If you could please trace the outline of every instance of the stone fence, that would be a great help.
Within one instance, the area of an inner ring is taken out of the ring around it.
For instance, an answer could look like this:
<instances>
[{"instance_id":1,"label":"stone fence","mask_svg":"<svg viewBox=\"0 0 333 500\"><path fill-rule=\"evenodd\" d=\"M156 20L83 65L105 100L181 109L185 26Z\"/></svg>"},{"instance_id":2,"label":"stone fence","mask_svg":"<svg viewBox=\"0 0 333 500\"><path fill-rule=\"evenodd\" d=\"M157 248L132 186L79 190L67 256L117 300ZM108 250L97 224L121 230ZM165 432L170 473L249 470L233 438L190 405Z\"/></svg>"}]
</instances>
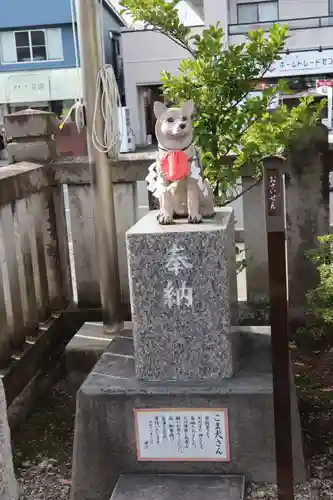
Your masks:
<instances>
[{"instance_id":1,"label":"stone fence","mask_svg":"<svg viewBox=\"0 0 333 500\"><path fill-rule=\"evenodd\" d=\"M100 308L99 280L93 219L93 203L88 159L84 157L72 158L59 158L54 138L53 115L46 113L36 113L31 116L23 113L7 117L7 134L10 140L9 153L14 164L0 169L0 368L35 335L36 329L67 308L73 302L73 288L79 309ZM327 130L319 127L294 147L281 166L286 174L286 223L288 242L289 297L292 317L298 317L304 312L305 292L315 283L316 275L311 264L304 257L304 252L316 245L316 236L329 233L329 173L332 153L328 150ZM136 153L121 156L113 174L119 261L122 298L125 307L129 312L129 293L125 244L125 231L149 210L149 198L144 179L149 165L154 161L154 153ZM267 248L263 199L263 186L259 183L242 197L242 205L238 200L234 203L238 225L238 240L244 243L248 266L246 270L246 295L249 303L268 302ZM244 167L241 180L243 190L254 182Z\"/></svg>"}]
</instances>

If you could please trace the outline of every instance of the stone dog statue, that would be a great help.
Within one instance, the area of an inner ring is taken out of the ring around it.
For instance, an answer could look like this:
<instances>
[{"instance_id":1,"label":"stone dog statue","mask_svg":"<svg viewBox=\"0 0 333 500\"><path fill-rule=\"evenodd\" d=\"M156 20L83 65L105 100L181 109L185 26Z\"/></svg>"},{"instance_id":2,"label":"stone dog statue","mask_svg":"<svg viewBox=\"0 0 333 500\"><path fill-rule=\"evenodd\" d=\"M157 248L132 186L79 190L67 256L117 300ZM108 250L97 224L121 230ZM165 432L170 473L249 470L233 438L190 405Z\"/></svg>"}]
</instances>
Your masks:
<instances>
[{"instance_id":1,"label":"stone dog statue","mask_svg":"<svg viewBox=\"0 0 333 500\"><path fill-rule=\"evenodd\" d=\"M154 112L157 119L155 129L158 142L158 149L156 161L149 168L149 173L146 179L148 183L148 189L159 199L160 209L158 216L159 223L164 225L174 223L174 218L187 217L189 223L200 223L203 218L210 218L215 215L212 189L208 182L202 179L203 171L198 152L193 145L193 134L192 117L194 110L194 101L187 101L181 108L168 108L161 102L154 102Z\"/></svg>"}]
</instances>

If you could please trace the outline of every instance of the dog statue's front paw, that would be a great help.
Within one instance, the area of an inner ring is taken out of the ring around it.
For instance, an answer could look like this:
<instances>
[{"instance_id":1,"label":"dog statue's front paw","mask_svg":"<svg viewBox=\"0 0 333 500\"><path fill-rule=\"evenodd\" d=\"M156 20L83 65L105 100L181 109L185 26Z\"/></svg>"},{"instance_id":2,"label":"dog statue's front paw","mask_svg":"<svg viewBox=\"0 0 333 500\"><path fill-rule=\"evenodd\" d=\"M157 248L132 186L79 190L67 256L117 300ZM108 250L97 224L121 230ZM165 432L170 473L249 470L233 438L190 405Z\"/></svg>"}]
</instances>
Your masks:
<instances>
[{"instance_id":1,"label":"dog statue's front paw","mask_svg":"<svg viewBox=\"0 0 333 500\"><path fill-rule=\"evenodd\" d=\"M188 215L188 223L195 224L201 223L202 221L202 216L199 214Z\"/></svg>"},{"instance_id":2,"label":"dog statue's front paw","mask_svg":"<svg viewBox=\"0 0 333 500\"><path fill-rule=\"evenodd\" d=\"M159 224L164 225L170 225L174 223L173 218L173 217L168 214L164 213L165 212L160 212L157 217Z\"/></svg>"}]
</instances>

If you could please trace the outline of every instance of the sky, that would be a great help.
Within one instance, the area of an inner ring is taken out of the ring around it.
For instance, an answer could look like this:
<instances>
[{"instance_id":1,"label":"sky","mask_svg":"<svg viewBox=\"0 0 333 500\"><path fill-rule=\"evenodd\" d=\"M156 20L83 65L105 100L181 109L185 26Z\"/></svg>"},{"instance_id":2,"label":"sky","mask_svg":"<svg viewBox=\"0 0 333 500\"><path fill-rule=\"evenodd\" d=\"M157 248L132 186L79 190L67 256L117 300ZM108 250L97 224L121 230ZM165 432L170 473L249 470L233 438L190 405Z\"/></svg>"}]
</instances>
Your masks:
<instances>
[{"instance_id":1,"label":"sky","mask_svg":"<svg viewBox=\"0 0 333 500\"><path fill-rule=\"evenodd\" d=\"M180 0L178 7L179 13L181 20L185 25L190 26L200 25L203 24L202 20L200 18L188 4L184 0ZM118 11L122 10L119 4L119 0L111 0L111 2ZM131 18L124 16L127 22L131 23Z\"/></svg>"}]
</instances>

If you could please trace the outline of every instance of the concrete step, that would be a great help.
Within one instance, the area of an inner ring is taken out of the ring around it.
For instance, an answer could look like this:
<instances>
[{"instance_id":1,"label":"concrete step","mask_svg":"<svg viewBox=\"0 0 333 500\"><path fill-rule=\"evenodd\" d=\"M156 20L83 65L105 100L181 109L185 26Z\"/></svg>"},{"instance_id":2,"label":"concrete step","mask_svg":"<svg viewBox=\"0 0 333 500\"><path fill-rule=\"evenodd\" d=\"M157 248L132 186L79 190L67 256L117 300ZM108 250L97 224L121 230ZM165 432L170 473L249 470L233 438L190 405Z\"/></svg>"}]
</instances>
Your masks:
<instances>
[{"instance_id":1,"label":"concrete step","mask_svg":"<svg viewBox=\"0 0 333 500\"><path fill-rule=\"evenodd\" d=\"M241 475L190 475L138 474L121 474L110 500L215 500L243 500L245 492L245 478Z\"/></svg>"},{"instance_id":2,"label":"concrete step","mask_svg":"<svg viewBox=\"0 0 333 500\"><path fill-rule=\"evenodd\" d=\"M131 324L125 321L123 327L120 332L117 332L117 326L115 326L114 333L112 330L106 333L101 322L96 323L86 322L74 336L71 341L67 344L65 351L65 359L67 375L73 393L75 393L83 382L101 356L106 350L112 341L116 340L120 337L124 336L128 336L132 337Z\"/></svg>"}]
</instances>

